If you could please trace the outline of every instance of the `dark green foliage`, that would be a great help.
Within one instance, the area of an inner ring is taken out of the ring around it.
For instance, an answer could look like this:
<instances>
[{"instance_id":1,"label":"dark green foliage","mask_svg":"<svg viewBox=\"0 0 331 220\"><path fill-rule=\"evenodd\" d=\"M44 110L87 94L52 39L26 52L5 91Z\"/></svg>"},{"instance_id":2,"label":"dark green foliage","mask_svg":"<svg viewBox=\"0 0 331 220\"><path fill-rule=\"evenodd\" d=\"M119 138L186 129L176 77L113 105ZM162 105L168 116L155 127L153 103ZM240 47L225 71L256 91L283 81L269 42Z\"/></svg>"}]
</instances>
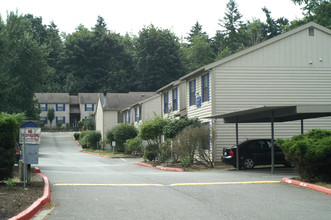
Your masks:
<instances>
[{"instance_id":1,"label":"dark green foliage","mask_svg":"<svg viewBox=\"0 0 331 220\"><path fill-rule=\"evenodd\" d=\"M101 140L101 133L97 131L88 131L87 136L86 134L85 139L87 143L87 145L88 147L93 149L96 150L98 148L100 140Z\"/></svg>"},{"instance_id":2,"label":"dark green foliage","mask_svg":"<svg viewBox=\"0 0 331 220\"><path fill-rule=\"evenodd\" d=\"M142 146L143 148L142 141L139 137L134 137L136 138L126 140L126 142L124 144L125 149L126 153L130 154L134 154L136 155L141 153L142 151Z\"/></svg>"},{"instance_id":3,"label":"dark green foliage","mask_svg":"<svg viewBox=\"0 0 331 220\"><path fill-rule=\"evenodd\" d=\"M51 127L53 121L55 117L55 112L54 108L50 108L49 110L48 108L47 115L47 119L49 120L50 124Z\"/></svg>"},{"instance_id":4,"label":"dark green foliage","mask_svg":"<svg viewBox=\"0 0 331 220\"><path fill-rule=\"evenodd\" d=\"M169 123L170 123L170 120L161 118L162 117L157 116L154 120L145 121L140 127L140 130L139 135L142 140L146 140L147 142L156 144L159 148L160 147L161 141L161 137L163 134L163 130L165 126Z\"/></svg>"},{"instance_id":5,"label":"dark green foliage","mask_svg":"<svg viewBox=\"0 0 331 220\"><path fill-rule=\"evenodd\" d=\"M157 157L159 163L161 163L169 161L171 158L171 142L169 139L167 140L161 144L160 149L159 155Z\"/></svg>"},{"instance_id":6,"label":"dark green foliage","mask_svg":"<svg viewBox=\"0 0 331 220\"><path fill-rule=\"evenodd\" d=\"M48 65L47 60L50 51L35 34L40 30L35 27L38 25L33 25L31 19L11 12L8 16L6 22L0 21L0 36L1 40L0 61L0 68L1 76L5 77L0 79L5 86L0 88L0 93L2 97L0 104L0 111L10 113L25 112L27 117L31 119L37 119L39 112L36 106L36 101L34 101L34 94L43 84L45 77L51 70Z\"/></svg>"},{"instance_id":7,"label":"dark green foliage","mask_svg":"<svg viewBox=\"0 0 331 220\"><path fill-rule=\"evenodd\" d=\"M57 127L60 128L62 127L63 123L62 121L58 121L56 124Z\"/></svg>"},{"instance_id":8,"label":"dark green foliage","mask_svg":"<svg viewBox=\"0 0 331 220\"><path fill-rule=\"evenodd\" d=\"M17 141L18 137L19 130L20 124L23 120L24 118L24 114L19 114L11 115L4 113L0 113L0 180L7 179L5 178L11 177L15 160L15 145Z\"/></svg>"},{"instance_id":9,"label":"dark green foliage","mask_svg":"<svg viewBox=\"0 0 331 220\"><path fill-rule=\"evenodd\" d=\"M191 126L196 127L201 126L201 122L198 118L190 119L186 118L182 118L182 119L175 120L170 122L165 125L163 129L163 133L166 138L173 138L185 128L189 126Z\"/></svg>"},{"instance_id":10,"label":"dark green foliage","mask_svg":"<svg viewBox=\"0 0 331 220\"><path fill-rule=\"evenodd\" d=\"M155 160L157 156L159 151L158 150L158 145L154 144L149 144L148 146L147 144L145 151L144 150L144 155L143 157L145 161L147 160L151 161L155 161Z\"/></svg>"},{"instance_id":11,"label":"dark green foliage","mask_svg":"<svg viewBox=\"0 0 331 220\"><path fill-rule=\"evenodd\" d=\"M87 130L95 130L96 125L95 124L95 120L94 116L91 115L83 121L84 123L84 129Z\"/></svg>"},{"instance_id":12,"label":"dark green foliage","mask_svg":"<svg viewBox=\"0 0 331 220\"><path fill-rule=\"evenodd\" d=\"M78 141L80 138L80 133L76 132L74 134L75 141L76 139Z\"/></svg>"},{"instance_id":13,"label":"dark green foliage","mask_svg":"<svg viewBox=\"0 0 331 220\"><path fill-rule=\"evenodd\" d=\"M138 89L146 91L155 91L165 85L177 79L184 74L183 71L183 66L180 57L180 44L178 38L170 31L166 29L164 30L151 25L139 31L139 35L136 39L135 42L137 65L136 69L138 76L135 80L139 81L139 85Z\"/></svg>"},{"instance_id":14,"label":"dark green foliage","mask_svg":"<svg viewBox=\"0 0 331 220\"><path fill-rule=\"evenodd\" d=\"M108 139L110 142L111 144L112 139L112 137L115 142L116 140L116 150L119 152L123 152L125 151L124 144L126 141L126 140L134 138L137 136L137 131L133 125L124 123L125 124L120 124L111 129L111 131L109 134L107 131L107 138L109 137L111 139ZM113 137L112 136L111 134L113 134Z\"/></svg>"},{"instance_id":15,"label":"dark green foliage","mask_svg":"<svg viewBox=\"0 0 331 220\"><path fill-rule=\"evenodd\" d=\"M290 139L280 140L276 140L279 142L287 160L296 167L297 171L302 178L310 182L321 181L331 182L331 175L330 171L331 163L331 131L327 130L318 129L314 129L307 133L308 134L294 136Z\"/></svg>"}]
</instances>

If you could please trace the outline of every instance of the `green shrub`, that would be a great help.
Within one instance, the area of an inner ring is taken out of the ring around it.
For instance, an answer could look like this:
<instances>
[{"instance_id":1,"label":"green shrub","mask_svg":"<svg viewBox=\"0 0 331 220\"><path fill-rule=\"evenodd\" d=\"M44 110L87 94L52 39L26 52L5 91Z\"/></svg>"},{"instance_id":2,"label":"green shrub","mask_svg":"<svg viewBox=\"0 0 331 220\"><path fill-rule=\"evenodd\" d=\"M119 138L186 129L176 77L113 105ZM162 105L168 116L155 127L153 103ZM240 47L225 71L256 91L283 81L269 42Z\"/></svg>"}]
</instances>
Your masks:
<instances>
[{"instance_id":1,"label":"green shrub","mask_svg":"<svg viewBox=\"0 0 331 220\"><path fill-rule=\"evenodd\" d=\"M182 163L182 166L187 166L192 164L196 162L204 165L207 167L213 167L213 163L211 154L211 150L208 148L209 144L214 142L215 132L210 127L205 125L206 126L194 127L187 127L180 132L173 141L173 151L179 158Z\"/></svg>"},{"instance_id":2,"label":"green shrub","mask_svg":"<svg viewBox=\"0 0 331 220\"><path fill-rule=\"evenodd\" d=\"M98 147L98 144L101 139L101 133L98 131L90 131L90 133L89 131L85 137L85 141L86 139L87 145L88 147L94 149L95 151Z\"/></svg>"},{"instance_id":3,"label":"green shrub","mask_svg":"<svg viewBox=\"0 0 331 220\"><path fill-rule=\"evenodd\" d=\"M331 164L331 131L327 130L318 129L314 129L306 134L293 136L291 139L277 140L277 141L281 146L287 160L293 165L294 165L299 175L305 180L310 182L321 181L331 182L331 174L330 170Z\"/></svg>"},{"instance_id":4,"label":"green shrub","mask_svg":"<svg viewBox=\"0 0 331 220\"><path fill-rule=\"evenodd\" d=\"M15 114L11 115L4 113L0 113L0 180L6 179L9 177L11 177L14 165L15 159L15 149L16 141L18 138L19 129L20 125L24 118L24 114Z\"/></svg>"},{"instance_id":5,"label":"green shrub","mask_svg":"<svg viewBox=\"0 0 331 220\"><path fill-rule=\"evenodd\" d=\"M124 124L120 124L111 129L111 133L113 134L113 138L116 142L116 150L119 152L123 152L125 151L124 144L126 141L126 140L134 138L137 136L137 131L134 126L134 125L129 124L125 123Z\"/></svg>"},{"instance_id":6,"label":"green shrub","mask_svg":"<svg viewBox=\"0 0 331 220\"><path fill-rule=\"evenodd\" d=\"M173 138L185 128L189 126L196 127L197 127L201 126L201 122L198 118L190 119L186 118L182 118L177 120L172 121L165 125L163 129L163 133L166 138Z\"/></svg>"},{"instance_id":7,"label":"green shrub","mask_svg":"<svg viewBox=\"0 0 331 220\"><path fill-rule=\"evenodd\" d=\"M134 137L136 138L126 140L125 144L124 142L125 151L129 154L134 154L136 155L142 152L142 140L138 137Z\"/></svg>"},{"instance_id":8,"label":"green shrub","mask_svg":"<svg viewBox=\"0 0 331 220\"><path fill-rule=\"evenodd\" d=\"M80 136L79 141L78 141L82 148L88 148L88 143L86 137L91 131L82 131L80 134Z\"/></svg>"},{"instance_id":9,"label":"green shrub","mask_svg":"<svg viewBox=\"0 0 331 220\"><path fill-rule=\"evenodd\" d=\"M168 161L170 158L171 160L171 142L169 139L167 140L161 144L160 149L160 151L158 157L158 162L161 163Z\"/></svg>"},{"instance_id":10,"label":"green shrub","mask_svg":"<svg viewBox=\"0 0 331 220\"><path fill-rule=\"evenodd\" d=\"M75 141L76 139L78 141L80 138L80 133L76 132L74 134Z\"/></svg>"},{"instance_id":11,"label":"green shrub","mask_svg":"<svg viewBox=\"0 0 331 220\"><path fill-rule=\"evenodd\" d=\"M147 160L151 161L155 161L156 158L158 154L158 145L156 144L150 144L148 145L147 145L145 150L144 153L143 159L146 161Z\"/></svg>"},{"instance_id":12,"label":"green shrub","mask_svg":"<svg viewBox=\"0 0 331 220\"><path fill-rule=\"evenodd\" d=\"M95 130L96 127L95 118L91 115L83 121L83 125L85 130Z\"/></svg>"},{"instance_id":13,"label":"green shrub","mask_svg":"<svg viewBox=\"0 0 331 220\"><path fill-rule=\"evenodd\" d=\"M62 121L58 121L56 124L56 126L60 129L62 127L63 123Z\"/></svg>"},{"instance_id":14,"label":"green shrub","mask_svg":"<svg viewBox=\"0 0 331 220\"><path fill-rule=\"evenodd\" d=\"M45 126L45 122L43 121L39 121L38 124L39 127L42 128Z\"/></svg>"},{"instance_id":15,"label":"green shrub","mask_svg":"<svg viewBox=\"0 0 331 220\"><path fill-rule=\"evenodd\" d=\"M113 130L108 130L106 133L106 142L111 144L113 140L114 142L115 140L114 135L112 131Z\"/></svg>"}]
</instances>

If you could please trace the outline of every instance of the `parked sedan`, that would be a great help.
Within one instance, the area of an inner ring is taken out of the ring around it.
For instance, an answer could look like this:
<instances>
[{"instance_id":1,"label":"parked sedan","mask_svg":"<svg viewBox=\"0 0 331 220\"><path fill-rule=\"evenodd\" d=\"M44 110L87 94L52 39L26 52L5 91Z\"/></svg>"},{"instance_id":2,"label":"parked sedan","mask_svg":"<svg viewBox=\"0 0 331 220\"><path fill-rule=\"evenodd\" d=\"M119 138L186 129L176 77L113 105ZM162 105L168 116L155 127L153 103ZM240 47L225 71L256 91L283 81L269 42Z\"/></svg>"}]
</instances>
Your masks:
<instances>
[{"instance_id":1,"label":"parked sedan","mask_svg":"<svg viewBox=\"0 0 331 220\"><path fill-rule=\"evenodd\" d=\"M239 144L239 164L240 168L248 169L252 169L256 165L271 165L271 149L272 145L271 143L271 139L254 139L252 140L248 140L243 142ZM230 148L224 148L223 151L222 161L227 164L232 165L236 168L236 154L237 146ZM279 146L275 142L274 148L274 152L275 164L283 164L289 166L290 164L285 160L285 156Z\"/></svg>"}]
</instances>

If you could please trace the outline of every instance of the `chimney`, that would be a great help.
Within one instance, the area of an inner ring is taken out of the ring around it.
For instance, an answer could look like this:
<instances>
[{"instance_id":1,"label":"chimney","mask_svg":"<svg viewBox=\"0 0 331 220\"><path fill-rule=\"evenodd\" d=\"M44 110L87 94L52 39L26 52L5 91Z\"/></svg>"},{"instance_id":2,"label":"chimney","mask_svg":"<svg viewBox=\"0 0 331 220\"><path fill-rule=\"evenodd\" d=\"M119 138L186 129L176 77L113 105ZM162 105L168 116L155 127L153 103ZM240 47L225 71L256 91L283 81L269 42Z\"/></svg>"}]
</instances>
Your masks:
<instances>
[{"instance_id":1,"label":"chimney","mask_svg":"<svg viewBox=\"0 0 331 220\"><path fill-rule=\"evenodd\" d=\"M107 93L105 90L103 94L104 96L104 102L103 106L104 108L107 107Z\"/></svg>"}]
</instances>

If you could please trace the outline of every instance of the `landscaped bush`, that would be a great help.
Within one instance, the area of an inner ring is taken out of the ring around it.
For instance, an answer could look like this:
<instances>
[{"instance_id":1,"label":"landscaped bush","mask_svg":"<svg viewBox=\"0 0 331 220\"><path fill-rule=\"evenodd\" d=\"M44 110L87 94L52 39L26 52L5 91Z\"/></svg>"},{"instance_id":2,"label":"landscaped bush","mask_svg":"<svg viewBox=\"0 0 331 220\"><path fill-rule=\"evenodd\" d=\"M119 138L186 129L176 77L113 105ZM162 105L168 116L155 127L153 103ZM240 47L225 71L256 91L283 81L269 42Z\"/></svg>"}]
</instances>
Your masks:
<instances>
[{"instance_id":1,"label":"landscaped bush","mask_svg":"<svg viewBox=\"0 0 331 220\"><path fill-rule=\"evenodd\" d=\"M201 126L201 122L198 118L190 119L186 118L182 118L177 120L171 121L165 125L163 129L163 133L166 138L173 138L185 128L189 126L196 127L197 127Z\"/></svg>"},{"instance_id":2,"label":"landscaped bush","mask_svg":"<svg viewBox=\"0 0 331 220\"><path fill-rule=\"evenodd\" d=\"M116 150L119 152L123 152L125 151L124 144L126 141L126 140L134 138L137 136L137 131L134 126L130 124L124 123L125 124L120 124L111 129L111 131L110 133L106 132L109 136L108 142L115 141L116 141Z\"/></svg>"},{"instance_id":3,"label":"landscaped bush","mask_svg":"<svg viewBox=\"0 0 331 220\"><path fill-rule=\"evenodd\" d=\"M331 182L331 174L330 170L331 164L331 131L327 130L318 129L314 129L306 134L293 136L291 139L283 139L285 140L278 139L277 141L281 146L287 160L293 165L294 165L299 175L305 180L311 182L322 181Z\"/></svg>"},{"instance_id":4,"label":"landscaped bush","mask_svg":"<svg viewBox=\"0 0 331 220\"><path fill-rule=\"evenodd\" d=\"M74 134L75 141L76 139L78 141L80 138L80 133L77 132L75 133Z\"/></svg>"},{"instance_id":5,"label":"landscaped bush","mask_svg":"<svg viewBox=\"0 0 331 220\"><path fill-rule=\"evenodd\" d=\"M158 145L156 144L148 144L145 149L143 158L146 162L146 160L152 161L155 161L159 151L158 150Z\"/></svg>"},{"instance_id":6,"label":"landscaped bush","mask_svg":"<svg viewBox=\"0 0 331 220\"><path fill-rule=\"evenodd\" d=\"M124 142L125 151L129 154L134 154L136 155L141 153L142 151L142 146L143 148L142 141L139 137L134 137L136 138L126 140L125 144Z\"/></svg>"},{"instance_id":7,"label":"landscaped bush","mask_svg":"<svg viewBox=\"0 0 331 220\"><path fill-rule=\"evenodd\" d=\"M15 161L15 145L18 138L19 128L20 128L20 124L24 118L24 114L17 114L11 115L4 113L0 113L0 180L6 179L9 177L11 177Z\"/></svg>"},{"instance_id":8,"label":"landscaped bush","mask_svg":"<svg viewBox=\"0 0 331 220\"><path fill-rule=\"evenodd\" d=\"M94 149L94 150L98 149L99 143L99 142L101 139L101 133L98 131L89 131L85 137L86 143L87 141L87 146L90 148Z\"/></svg>"},{"instance_id":9,"label":"landscaped bush","mask_svg":"<svg viewBox=\"0 0 331 220\"><path fill-rule=\"evenodd\" d=\"M162 163L170 160L171 158L171 140L169 139L167 140L161 144L160 149L160 151L157 157L159 163Z\"/></svg>"},{"instance_id":10,"label":"landscaped bush","mask_svg":"<svg viewBox=\"0 0 331 220\"><path fill-rule=\"evenodd\" d=\"M88 148L88 143L86 137L91 131L82 131L80 134L80 136L79 141L78 141L82 148Z\"/></svg>"},{"instance_id":11,"label":"landscaped bush","mask_svg":"<svg viewBox=\"0 0 331 220\"><path fill-rule=\"evenodd\" d=\"M200 127L188 127L181 131L176 137L173 141L173 149L174 153L178 156L180 161L181 161L183 166L189 166L194 163L204 164L206 167L213 167L213 163L211 155L211 151L209 146L210 142L212 143L215 136L213 129L211 134L209 126L202 126Z\"/></svg>"}]
</instances>

